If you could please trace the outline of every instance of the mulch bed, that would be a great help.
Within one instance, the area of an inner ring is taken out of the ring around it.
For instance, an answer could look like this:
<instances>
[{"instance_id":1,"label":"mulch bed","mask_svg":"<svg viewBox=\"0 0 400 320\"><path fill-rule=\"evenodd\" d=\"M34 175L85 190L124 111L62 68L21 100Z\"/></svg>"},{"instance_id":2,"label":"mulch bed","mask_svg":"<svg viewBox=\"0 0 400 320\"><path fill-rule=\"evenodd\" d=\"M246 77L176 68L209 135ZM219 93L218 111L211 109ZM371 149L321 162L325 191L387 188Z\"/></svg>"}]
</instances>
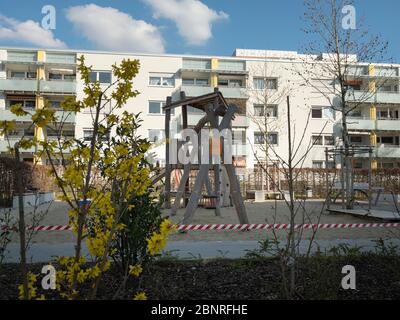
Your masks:
<instances>
[{"instance_id":1,"label":"mulch bed","mask_svg":"<svg viewBox=\"0 0 400 320\"><path fill-rule=\"evenodd\" d=\"M129 284L127 292L123 298L132 298L138 286L147 293L149 299L226 299L230 300L241 299L254 299L258 300L273 299L283 299L280 268L277 259L252 259L230 260L219 259L208 261L186 261L172 260L158 261L147 267L139 282L135 281ZM349 257L330 257L322 256L299 260L298 264L297 299L400 299L400 256L386 256L371 254L364 254L359 256ZM0 299L17 299L17 286L20 282L19 275L19 266L15 264L5 264L0 271ZM112 267L105 275L98 294L98 299L111 299L120 281L119 271ZM342 273L342 267L349 264L355 266L357 290L345 290L341 289ZM34 272L39 273L43 264L33 264L28 267ZM57 293L46 291L46 299L58 299Z\"/></svg>"}]
</instances>

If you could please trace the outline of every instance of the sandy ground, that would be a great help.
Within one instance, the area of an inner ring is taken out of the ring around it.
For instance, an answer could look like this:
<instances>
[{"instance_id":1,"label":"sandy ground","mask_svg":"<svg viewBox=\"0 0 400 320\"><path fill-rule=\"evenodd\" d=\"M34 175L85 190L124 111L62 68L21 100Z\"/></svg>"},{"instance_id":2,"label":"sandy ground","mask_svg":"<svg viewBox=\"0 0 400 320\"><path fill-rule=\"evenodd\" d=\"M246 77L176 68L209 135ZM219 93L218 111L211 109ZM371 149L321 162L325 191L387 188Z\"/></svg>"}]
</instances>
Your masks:
<instances>
[{"instance_id":1,"label":"sandy ground","mask_svg":"<svg viewBox=\"0 0 400 320\"><path fill-rule=\"evenodd\" d=\"M185 233L176 233L170 236L170 241L238 241L261 240L274 237L273 232L264 230L252 230L250 231L193 231ZM306 206L306 217L301 210L296 217L296 223L360 223L381 222L383 221L362 217L357 217L346 214L333 214L326 212L321 213L322 207L322 201L312 200L308 200ZM262 203L247 202L245 204L250 223L289 223L289 212L286 204L282 201L269 201ZM400 238L400 228L369 228L367 229L345 229L319 230L316 235L316 239L325 240L356 239ZM207 210L202 208L198 208L191 223L196 224L212 224L239 223L235 210L232 208L222 208L220 217L215 216L214 210ZM64 225L68 223L68 205L62 202L56 201L50 205L48 213L44 217L40 224L43 225ZM60 244L73 242L74 238L72 232L66 231L41 231L36 234L33 239L34 243ZM170 217L173 222L179 223L183 220L184 209L178 211L176 216ZM281 239L285 238L286 231L280 230L276 232L277 237ZM312 235L312 231L304 231L302 238L307 239ZM170 210L164 210L163 215L170 216ZM38 209L44 211L48 208L47 204ZM18 212L13 209L12 214L16 217ZM13 241L18 241L15 235Z\"/></svg>"}]
</instances>

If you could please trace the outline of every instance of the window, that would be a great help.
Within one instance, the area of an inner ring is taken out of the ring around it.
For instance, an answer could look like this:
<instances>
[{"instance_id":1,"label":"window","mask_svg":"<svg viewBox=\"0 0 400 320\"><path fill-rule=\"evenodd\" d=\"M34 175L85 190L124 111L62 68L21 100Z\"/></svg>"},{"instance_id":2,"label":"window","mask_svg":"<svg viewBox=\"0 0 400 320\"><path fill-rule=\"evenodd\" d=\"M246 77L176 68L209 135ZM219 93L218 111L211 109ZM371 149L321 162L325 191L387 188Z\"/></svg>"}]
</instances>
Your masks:
<instances>
[{"instance_id":1,"label":"window","mask_svg":"<svg viewBox=\"0 0 400 320\"><path fill-rule=\"evenodd\" d=\"M171 75L151 74L149 77L149 85L152 86L153 86L174 87L175 84L174 77L171 73Z\"/></svg>"},{"instance_id":2,"label":"window","mask_svg":"<svg viewBox=\"0 0 400 320\"><path fill-rule=\"evenodd\" d=\"M323 167L323 161L312 161L312 168L315 169L322 169Z\"/></svg>"},{"instance_id":3,"label":"window","mask_svg":"<svg viewBox=\"0 0 400 320\"><path fill-rule=\"evenodd\" d=\"M361 110L357 109L353 110L350 111L348 116L354 118L361 118L362 116Z\"/></svg>"},{"instance_id":4,"label":"window","mask_svg":"<svg viewBox=\"0 0 400 320\"><path fill-rule=\"evenodd\" d=\"M255 105L253 106L254 110L254 115L257 116L263 116L265 115L267 117L277 117L278 113L278 109L276 105L267 105L264 109L264 105ZM265 109L265 114L264 112Z\"/></svg>"},{"instance_id":5,"label":"window","mask_svg":"<svg viewBox=\"0 0 400 320\"><path fill-rule=\"evenodd\" d=\"M334 145L334 138L335 137L331 136L313 135L312 137L312 141L313 145L321 146L323 145L327 146L331 146Z\"/></svg>"},{"instance_id":6,"label":"window","mask_svg":"<svg viewBox=\"0 0 400 320\"><path fill-rule=\"evenodd\" d=\"M263 144L265 143L264 134L260 132L254 132L254 144Z\"/></svg>"},{"instance_id":7,"label":"window","mask_svg":"<svg viewBox=\"0 0 400 320\"><path fill-rule=\"evenodd\" d=\"M209 83L208 79L196 79L195 82L197 86L208 86L209 84Z\"/></svg>"},{"instance_id":8,"label":"window","mask_svg":"<svg viewBox=\"0 0 400 320\"><path fill-rule=\"evenodd\" d=\"M244 82L240 79L218 79L218 86L227 87L242 87L243 83Z\"/></svg>"},{"instance_id":9,"label":"window","mask_svg":"<svg viewBox=\"0 0 400 320\"><path fill-rule=\"evenodd\" d=\"M84 141L91 141L93 133L93 130L89 129L90 130L84 130L83 133L83 137Z\"/></svg>"},{"instance_id":10,"label":"window","mask_svg":"<svg viewBox=\"0 0 400 320\"><path fill-rule=\"evenodd\" d=\"M170 87L174 86L174 79L171 75L171 77L163 77L163 86L170 86Z\"/></svg>"},{"instance_id":11,"label":"window","mask_svg":"<svg viewBox=\"0 0 400 320\"><path fill-rule=\"evenodd\" d=\"M265 110L267 118L268 117L277 117L278 114L277 107L276 105L270 105L266 106L266 110Z\"/></svg>"},{"instance_id":12,"label":"window","mask_svg":"<svg viewBox=\"0 0 400 320\"><path fill-rule=\"evenodd\" d=\"M324 136L324 144L327 146L333 146L334 144L334 137L332 136Z\"/></svg>"},{"instance_id":13,"label":"window","mask_svg":"<svg viewBox=\"0 0 400 320\"><path fill-rule=\"evenodd\" d=\"M254 89L259 90L268 89L272 90L276 90L278 87L278 80L275 78L259 78L255 77L254 79L253 77L253 85Z\"/></svg>"},{"instance_id":14,"label":"window","mask_svg":"<svg viewBox=\"0 0 400 320\"><path fill-rule=\"evenodd\" d=\"M277 79L266 79L266 88L269 89L276 90L277 88Z\"/></svg>"},{"instance_id":15,"label":"window","mask_svg":"<svg viewBox=\"0 0 400 320\"><path fill-rule=\"evenodd\" d=\"M29 109L35 109L36 105L36 102L31 100L26 100L24 105L24 108Z\"/></svg>"},{"instance_id":16,"label":"window","mask_svg":"<svg viewBox=\"0 0 400 320\"><path fill-rule=\"evenodd\" d=\"M94 83L95 82L97 81L97 72L90 72L89 74L89 78L90 82Z\"/></svg>"},{"instance_id":17,"label":"window","mask_svg":"<svg viewBox=\"0 0 400 320\"><path fill-rule=\"evenodd\" d=\"M273 145L277 145L278 143L278 134L276 133L270 133L266 136L268 136L268 140L269 144Z\"/></svg>"},{"instance_id":18,"label":"window","mask_svg":"<svg viewBox=\"0 0 400 320\"><path fill-rule=\"evenodd\" d=\"M312 107L312 110L311 115L313 119L323 119L321 118L328 119L335 119L335 111L330 107Z\"/></svg>"},{"instance_id":19,"label":"window","mask_svg":"<svg viewBox=\"0 0 400 320\"><path fill-rule=\"evenodd\" d=\"M64 75L64 80L69 81L75 81L76 79L76 75L74 74L68 74Z\"/></svg>"},{"instance_id":20,"label":"window","mask_svg":"<svg viewBox=\"0 0 400 320\"><path fill-rule=\"evenodd\" d=\"M361 144L362 142L362 136L350 136L350 142L354 144Z\"/></svg>"},{"instance_id":21,"label":"window","mask_svg":"<svg viewBox=\"0 0 400 320\"><path fill-rule=\"evenodd\" d=\"M312 118L316 119L317 118L322 118L322 108L318 107L313 107L312 110Z\"/></svg>"},{"instance_id":22,"label":"window","mask_svg":"<svg viewBox=\"0 0 400 320\"><path fill-rule=\"evenodd\" d=\"M161 103L159 102L150 101L149 104L149 113L152 114L160 114L161 112Z\"/></svg>"},{"instance_id":23,"label":"window","mask_svg":"<svg viewBox=\"0 0 400 320\"><path fill-rule=\"evenodd\" d=\"M11 78L19 78L17 79L25 78L26 75L25 72L18 72L12 71L11 74Z\"/></svg>"},{"instance_id":24,"label":"window","mask_svg":"<svg viewBox=\"0 0 400 320\"><path fill-rule=\"evenodd\" d=\"M243 85L243 84L242 80L238 79L231 79L229 82L229 86L232 87L242 87Z\"/></svg>"},{"instance_id":25,"label":"window","mask_svg":"<svg viewBox=\"0 0 400 320\"><path fill-rule=\"evenodd\" d=\"M62 78L62 74L53 73L49 73L49 80L62 80L63 76Z\"/></svg>"},{"instance_id":26,"label":"window","mask_svg":"<svg viewBox=\"0 0 400 320\"><path fill-rule=\"evenodd\" d=\"M246 144L246 131L242 130L237 130L233 129L232 131L233 135L233 144Z\"/></svg>"},{"instance_id":27,"label":"window","mask_svg":"<svg viewBox=\"0 0 400 320\"><path fill-rule=\"evenodd\" d=\"M397 136L384 136L382 137L377 137L377 140L378 144L384 144L395 145L399 145L399 137Z\"/></svg>"},{"instance_id":28,"label":"window","mask_svg":"<svg viewBox=\"0 0 400 320\"><path fill-rule=\"evenodd\" d=\"M99 78L98 79L100 83L109 84L111 84L111 72L99 72L99 76L98 76Z\"/></svg>"},{"instance_id":29,"label":"window","mask_svg":"<svg viewBox=\"0 0 400 320\"><path fill-rule=\"evenodd\" d=\"M381 163L381 168L386 169L390 169L394 168L394 163L390 163L386 162L387 163Z\"/></svg>"},{"instance_id":30,"label":"window","mask_svg":"<svg viewBox=\"0 0 400 320\"><path fill-rule=\"evenodd\" d=\"M57 109L61 109L61 101L49 101L50 105L51 103L52 108Z\"/></svg>"},{"instance_id":31,"label":"window","mask_svg":"<svg viewBox=\"0 0 400 320\"><path fill-rule=\"evenodd\" d=\"M150 129L149 132L149 141L153 143L155 143L164 139L165 133L164 135L164 130L156 129Z\"/></svg>"},{"instance_id":32,"label":"window","mask_svg":"<svg viewBox=\"0 0 400 320\"><path fill-rule=\"evenodd\" d=\"M318 136L314 135L312 137L312 144L314 145L318 145L322 146L323 144L323 137L319 135Z\"/></svg>"},{"instance_id":33,"label":"window","mask_svg":"<svg viewBox=\"0 0 400 320\"><path fill-rule=\"evenodd\" d=\"M218 86L222 86L226 87L229 86L229 80L227 79L219 79L218 82Z\"/></svg>"},{"instance_id":34,"label":"window","mask_svg":"<svg viewBox=\"0 0 400 320\"><path fill-rule=\"evenodd\" d=\"M397 110L383 109L379 110L378 108L377 113L377 118L380 119L398 119L399 117L399 111Z\"/></svg>"},{"instance_id":35,"label":"window","mask_svg":"<svg viewBox=\"0 0 400 320\"><path fill-rule=\"evenodd\" d=\"M24 135L27 137L34 137L35 133L34 129L24 129Z\"/></svg>"},{"instance_id":36,"label":"window","mask_svg":"<svg viewBox=\"0 0 400 320\"><path fill-rule=\"evenodd\" d=\"M27 72L26 77L28 79L36 79L37 77L37 73L35 72Z\"/></svg>"},{"instance_id":37,"label":"window","mask_svg":"<svg viewBox=\"0 0 400 320\"><path fill-rule=\"evenodd\" d=\"M182 80L182 84L185 85L194 85L195 83L195 79L189 78L191 79L185 78L183 79Z\"/></svg>"},{"instance_id":38,"label":"window","mask_svg":"<svg viewBox=\"0 0 400 320\"><path fill-rule=\"evenodd\" d=\"M92 83L98 81L102 84L111 84L112 80L112 78L111 71L91 71L89 75L89 79Z\"/></svg>"},{"instance_id":39,"label":"window","mask_svg":"<svg viewBox=\"0 0 400 320\"><path fill-rule=\"evenodd\" d=\"M204 78L183 78L182 80L182 84L184 85L193 86L191 85L202 86L209 86L209 80Z\"/></svg>"},{"instance_id":40,"label":"window","mask_svg":"<svg viewBox=\"0 0 400 320\"><path fill-rule=\"evenodd\" d=\"M254 105L254 115L257 116L264 116L264 106L262 105Z\"/></svg>"},{"instance_id":41,"label":"window","mask_svg":"<svg viewBox=\"0 0 400 320\"><path fill-rule=\"evenodd\" d=\"M161 101L149 101L149 114L154 114L158 115L165 114L165 112L163 109L164 105L165 107L165 102ZM171 115L174 115L175 110L173 109L171 109Z\"/></svg>"},{"instance_id":42,"label":"window","mask_svg":"<svg viewBox=\"0 0 400 320\"><path fill-rule=\"evenodd\" d=\"M15 105L21 104L24 109L35 109L36 105L36 103L35 99L31 99L33 100L10 100L9 105L11 107Z\"/></svg>"},{"instance_id":43,"label":"window","mask_svg":"<svg viewBox=\"0 0 400 320\"><path fill-rule=\"evenodd\" d=\"M344 83L346 87L347 85L348 90L356 91L360 91L361 89L362 81L360 80L348 80Z\"/></svg>"},{"instance_id":44,"label":"window","mask_svg":"<svg viewBox=\"0 0 400 320\"><path fill-rule=\"evenodd\" d=\"M261 90L265 88L265 85L264 78L254 78L253 81L253 85L254 89L259 90Z\"/></svg>"}]
</instances>

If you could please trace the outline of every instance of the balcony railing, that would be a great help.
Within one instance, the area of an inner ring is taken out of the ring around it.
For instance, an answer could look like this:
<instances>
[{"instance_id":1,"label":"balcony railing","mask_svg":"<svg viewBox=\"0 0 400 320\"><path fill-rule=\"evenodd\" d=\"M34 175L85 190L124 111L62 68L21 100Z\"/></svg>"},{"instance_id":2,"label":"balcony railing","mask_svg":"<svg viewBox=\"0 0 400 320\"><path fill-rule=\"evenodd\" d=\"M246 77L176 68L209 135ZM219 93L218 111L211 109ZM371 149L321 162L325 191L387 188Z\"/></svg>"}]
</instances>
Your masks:
<instances>
[{"instance_id":1,"label":"balcony railing","mask_svg":"<svg viewBox=\"0 0 400 320\"><path fill-rule=\"evenodd\" d=\"M43 80L41 81L40 82L40 91L44 93L57 93L70 94L74 94L76 91L76 82L74 81L57 81L53 80L51 81Z\"/></svg>"},{"instance_id":2,"label":"balcony railing","mask_svg":"<svg viewBox=\"0 0 400 320\"><path fill-rule=\"evenodd\" d=\"M43 93L51 93L72 94L76 93L76 81L55 81L39 80L39 89L37 79L0 79L0 91L23 92L37 92L38 90Z\"/></svg>"},{"instance_id":3,"label":"balcony railing","mask_svg":"<svg viewBox=\"0 0 400 320\"><path fill-rule=\"evenodd\" d=\"M31 92L36 92L38 89L38 81L35 79L30 80L26 79L0 79L0 91L10 91Z\"/></svg>"},{"instance_id":4,"label":"balcony railing","mask_svg":"<svg viewBox=\"0 0 400 320\"><path fill-rule=\"evenodd\" d=\"M21 137L20 138L16 138L4 139L0 140L0 152L7 152L9 149L9 147L14 147L15 143L19 141L20 141ZM34 146L27 149L21 149L21 152L27 152L31 153L32 152L36 152L36 147ZM29 138L28 136L27 139Z\"/></svg>"},{"instance_id":5,"label":"balcony railing","mask_svg":"<svg viewBox=\"0 0 400 320\"><path fill-rule=\"evenodd\" d=\"M10 121L15 120L18 122L31 122L31 115L19 116L17 116L9 110L3 110L0 110L0 121ZM55 115L57 118L58 122L69 123L75 123L76 114L73 112L56 111ZM36 111L33 109L27 110L28 112L32 114Z\"/></svg>"},{"instance_id":6,"label":"balcony railing","mask_svg":"<svg viewBox=\"0 0 400 320\"><path fill-rule=\"evenodd\" d=\"M19 116L17 116L9 110L3 110L0 110L0 121L10 121L15 120L19 122L31 122L31 115ZM33 110L26 110L31 113L35 111Z\"/></svg>"},{"instance_id":7,"label":"balcony railing","mask_svg":"<svg viewBox=\"0 0 400 320\"><path fill-rule=\"evenodd\" d=\"M400 119L388 118L380 118L376 120L369 119L365 118L352 118L348 117L347 124L348 130L355 131L400 131Z\"/></svg>"},{"instance_id":8,"label":"balcony railing","mask_svg":"<svg viewBox=\"0 0 400 320\"><path fill-rule=\"evenodd\" d=\"M396 104L400 104L400 92L396 91L388 92L381 92L373 93L365 91L351 91L353 92L348 92L347 96L347 100L348 102L367 103L379 103Z\"/></svg>"},{"instance_id":9,"label":"balcony railing","mask_svg":"<svg viewBox=\"0 0 400 320\"><path fill-rule=\"evenodd\" d=\"M372 158L400 158L400 146L396 145L386 144L382 144L378 146L373 148ZM367 152L365 153L356 154L355 157L360 158L368 158L369 154Z\"/></svg>"},{"instance_id":10,"label":"balcony railing","mask_svg":"<svg viewBox=\"0 0 400 320\"><path fill-rule=\"evenodd\" d=\"M214 88L210 86L183 85L176 91L175 98L179 98L179 92L184 91L187 97L194 97L203 95L208 94L214 92ZM241 87L225 87L219 86L219 90L225 98L238 99L247 99L248 95L245 88Z\"/></svg>"}]
</instances>

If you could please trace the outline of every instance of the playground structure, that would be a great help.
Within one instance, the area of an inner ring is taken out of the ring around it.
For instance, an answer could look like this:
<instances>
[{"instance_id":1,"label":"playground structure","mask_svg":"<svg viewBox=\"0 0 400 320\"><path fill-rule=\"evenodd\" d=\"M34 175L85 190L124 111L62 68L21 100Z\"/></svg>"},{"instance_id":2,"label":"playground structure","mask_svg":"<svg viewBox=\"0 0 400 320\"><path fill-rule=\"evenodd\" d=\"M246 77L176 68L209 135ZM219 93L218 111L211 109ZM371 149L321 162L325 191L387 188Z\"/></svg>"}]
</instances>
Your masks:
<instances>
[{"instance_id":1,"label":"playground structure","mask_svg":"<svg viewBox=\"0 0 400 320\"><path fill-rule=\"evenodd\" d=\"M165 170L162 174L165 178L165 207L172 210L174 216L184 199L185 211L183 223L186 224L190 223L201 200L206 199L213 202L216 216L220 216L220 209L222 205L229 206L231 200L236 210L240 223L245 224L249 223L244 203L239 184L232 161L225 163L222 148L217 149L211 145L209 151L209 160L206 164L201 162L201 150L205 151L199 139L198 150L193 150L189 151L191 160L196 152L200 150L197 164L193 163L182 164L177 161L172 164L170 157L172 150L171 141L172 137L170 128L171 116L171 110L181 107L182 125L182 130L188 129L188 106L203 111L204 115L193 128L199 137L203 128L215 129L220 132L225 129L230 129L232 125L232 121L238 111L238 107L234 105L228 105L225 99L219 90L215 88L214 92L200 96L191 98L187 98L184 92L180 92L180 99L177 101L172 101L172 97L168 97L164 106L165 118L166 158ZM173 170L183 170L177 191L173 193L171 189L171 179ZM198 171L197 172L193 188L190 191L189 177L192 170ZM214 164L212 159L218 152L220 162ZM177 148L178 151L185 141L179 141ZM171 196L176 196L173 204L171 207ZM224 139L220 136L220 146L223 146ZM210 180L209 173L213 174L213 185ZM206 194L203 194L203 189L206 189Z\"/></svg>"},{"instance_id":2,"label":"playground structure","mask_svg":"<svg viewBox=\"0 0 400 320\"><path fill-rule=\"evenodd\" d=\"M384 189L380 187L373 187L372 176L372 159L373 149L369 146L351 146L348 155L350 159L347 161L350 167L346 168L344 163L345 159L343 147L325 148L326 163L332 159L336 162L336 158L340 159L341 168L340 173L340 182L330 181L328 171L326 174L326 207L329 212L352 214L352 215L376 218L387 220L400 220L400 212L397 204L398 200L393 193L391 193L395 211L382 209L383 205L380 201L381 194L383 193ZM354 157L363 154L368 154L368 183L355 183L351 164ZM368 201L368 205L367 209L363 208L355 208L356 200L356 193L360 193L366 197ZM350 187L348 189L345 179L345 171L346 169L350 177L348 179ZM341 200L341 206L334 205L339 197ZM347 193L350 189L350 194Z\"/></svg>"}]
</instances>

